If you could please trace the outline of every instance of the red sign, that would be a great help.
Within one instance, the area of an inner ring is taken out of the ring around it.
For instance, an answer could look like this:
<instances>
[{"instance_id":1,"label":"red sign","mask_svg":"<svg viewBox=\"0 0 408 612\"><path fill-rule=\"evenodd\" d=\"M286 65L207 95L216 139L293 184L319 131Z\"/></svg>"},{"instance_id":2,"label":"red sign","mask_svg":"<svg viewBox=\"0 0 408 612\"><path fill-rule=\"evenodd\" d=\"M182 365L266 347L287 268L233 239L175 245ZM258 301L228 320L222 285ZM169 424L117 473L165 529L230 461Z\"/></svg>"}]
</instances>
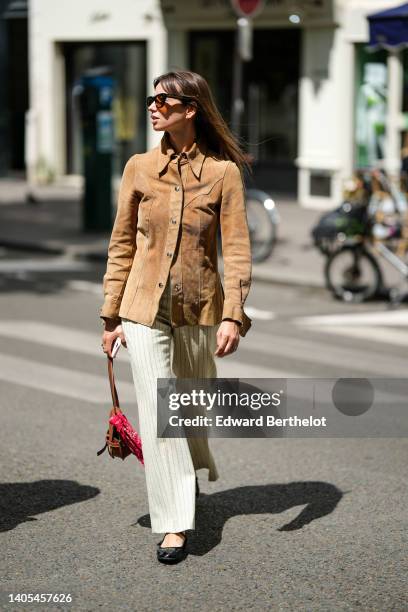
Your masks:
<instances>
[{"instance_id":1,"label":"red sign","mask_svg":"<svg viewBox=\"0 0 408 612\"><path fill-rule=\"evenodd\" d=\"M252 17L257 14L263 9L264 5L264 0L231 0L232 7L239 16L244 17Z\"/></svg>"}]
</instances>

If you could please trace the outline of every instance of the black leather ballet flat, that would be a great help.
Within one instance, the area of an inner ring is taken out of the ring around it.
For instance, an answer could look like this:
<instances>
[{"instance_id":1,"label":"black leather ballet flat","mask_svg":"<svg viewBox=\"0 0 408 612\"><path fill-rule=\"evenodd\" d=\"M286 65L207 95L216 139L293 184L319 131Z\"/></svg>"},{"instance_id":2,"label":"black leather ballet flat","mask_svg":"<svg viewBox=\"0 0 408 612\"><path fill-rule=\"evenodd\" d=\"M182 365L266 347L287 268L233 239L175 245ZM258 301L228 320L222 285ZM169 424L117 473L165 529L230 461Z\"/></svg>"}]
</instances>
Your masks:
<instances>
[{"instance_id":1,"label":"black leather ballet flat","mask_svg":"<svg viewBox=\"0 0 408 612\"><path fill-rule=\"evenodd\" d=\"M157 558L159 562L172 564L177 563L181 561L186 557L186 552L187 536L184 532L184 541L182 546L172 547L162 547L161 545L166 535L166 533L162 540L157 546Z\"/></svg>"}]
</instances>

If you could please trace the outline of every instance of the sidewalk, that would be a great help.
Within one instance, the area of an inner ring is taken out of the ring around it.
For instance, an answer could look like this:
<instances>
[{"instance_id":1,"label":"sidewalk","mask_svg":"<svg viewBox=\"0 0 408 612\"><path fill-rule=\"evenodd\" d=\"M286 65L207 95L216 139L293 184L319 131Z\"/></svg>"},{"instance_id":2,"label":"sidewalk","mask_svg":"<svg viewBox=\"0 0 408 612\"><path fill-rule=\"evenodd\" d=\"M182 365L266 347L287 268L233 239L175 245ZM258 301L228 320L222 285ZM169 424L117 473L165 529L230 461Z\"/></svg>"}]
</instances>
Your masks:
<instances>
[{"instance_id":1,"label":"sidewalk","mask_svg":"<svg viewBox=\"0 0 408 612\"><path fill-rule=\"evenodd\" d=\"M83 232L81 228L81 192L77 186L63 185L44 186L35 190L31 203L26 201L27 188L24 182L0 178L0 246L76 258L83 258L106 262L109 233ZM321 211L301 208L294 200L284 200L277 197L276 201L281 220L278 230L278 241L270 257L262 264L253 264L253 280L280 284L299 285L320 288L324 287L323 272L323 258L312 245L310 237L310 229L322 213Z\"/></svg>"}]
</instances>

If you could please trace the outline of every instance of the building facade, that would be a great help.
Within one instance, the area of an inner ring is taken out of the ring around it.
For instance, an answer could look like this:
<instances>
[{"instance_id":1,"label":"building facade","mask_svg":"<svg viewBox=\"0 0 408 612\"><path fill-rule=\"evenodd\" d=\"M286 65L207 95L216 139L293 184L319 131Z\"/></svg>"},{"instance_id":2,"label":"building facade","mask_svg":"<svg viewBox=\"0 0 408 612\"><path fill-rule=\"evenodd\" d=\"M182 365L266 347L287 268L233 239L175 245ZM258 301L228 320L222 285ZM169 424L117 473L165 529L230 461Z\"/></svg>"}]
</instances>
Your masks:
<instances>
[{"instance_id":1,"label":"building facade","mask_svg":"<svg viewBox=\"0 0 408 612\"><path fill-rule=\"evenodd\" d=\"M369 127L373 124L377 130L378 117L398 108L398 92L388 90L388 96L382 96L381 89L387 89L390 72L404 78L403 60L392 63L386 54L368 55L365 48L368 40L367 14L399 4L391 0L267 0L262 12L253 18L253 58L244 65L243 76L245 109L241 127L242 144L255 158L255 182L274 196L285 195L298 198L300 205L325 209L334 206L341 200L344 181L351 175L355 166L374 162L377 156L391 168L396 166L395 152L400 139L401 117L387 130L373 142ZM80 177L82 172L81 146L81 122L76 93L80 76L89 68L109 66L115 81L114 113L115 121L114 172L119 177L127 158L134 152L142 152L156 145L162 135L151 130L144 98L153 91L152 78L172 68L187 68L202 73L209 82L223 116L229 121L231 117L232 72L236 16L228 0L120 0L115 3L104 0L29 0L29 81L30 101L26 124L26 168L30 183L66 177ZM364 100L370 98L370 87L377 88L378 104L375 112L365 113Z\"/></svg>"}]
</instances>

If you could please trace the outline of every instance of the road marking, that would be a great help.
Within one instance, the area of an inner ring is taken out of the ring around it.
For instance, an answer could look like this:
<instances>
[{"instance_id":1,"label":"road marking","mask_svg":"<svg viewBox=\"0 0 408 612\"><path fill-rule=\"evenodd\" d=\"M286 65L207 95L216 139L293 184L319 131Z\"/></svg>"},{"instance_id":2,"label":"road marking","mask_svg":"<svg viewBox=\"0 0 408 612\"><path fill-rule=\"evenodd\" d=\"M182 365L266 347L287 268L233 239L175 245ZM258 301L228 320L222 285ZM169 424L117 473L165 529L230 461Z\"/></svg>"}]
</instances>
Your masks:
<instances>
[{"instance_id":1,"label":"road marking","mask_svg":"<svg viewBox=\"0 0 408 612\"><path fill-rule=\"evenodd\" d=\"M110 391L108 376L99 376L46 364L42 364L37 361L6 355L0 352L0 380L39 390L53 393L78 400L86 401L102 405L111 404ZM122 403L136 402L135 390L132 383L117 381L117 386L120 399Z\"/></svg>"},{"instance_id":2,"label":"road marking","mask_svg":"<svg viewBox=\"0 0 408 612\"><path fill-rule=\"evenodd\" d=\"M78 291L82 291L94 294L100 296L98 297L103 297L103 287L102 283L96 283L91 281L79 280L71 280L66 283L65 286L68 289Z\"/></svg>"},{"instance_id":3,"label":"road marking","mask_svg":"<svg viewBox=\"0 0 408 612\"><path fill-rule=\"evenodd\" d=\"M356 326L365 325L375 325L408 326L408 310L391 310L385 311L359 313L353 313L334 315L325 315L301 317L294 318L293 321L296 325L309 326L319 326L352 325Z\"/></svg>"},{"instance_id":4,"label":"road marking","mask_svg":"<svg viewBox=\"0 0 408 612\"><path fill-rule=\"evenodd\" d=\"M246 308L245 306L245 311L249 317L256 319L263 320L271 320L275 318L276 318L276 314L274 312L267 310L262 310L255 307L247 306Z\"/></svg>"},{"instance_id":5,"label":"road marking","mask_svg":"<svg viewBox=\"0 0 408 612\"><path fill-rule=\"evenodd\" d=\"M260 332L253 331L246 347L250 350L253 345L254 351L269 355L272 359L275 355L276 359L285 358L320 365L322 369L339 367L343 370L348 369L351 373L355 371L369 375L377 375L381 377L406 377L407 359L398 357L389 352L358 349L351 347L339 346L332 341L324 341L318 342L311 339L280 335L272 333L270 339Z\"/></svg>"},{"instance_id":6,"label":"road marking","mask_svg":"<svg viewBox=\"0 0 408 612\"><path fill-rule=\"evenodd\" d=\"M25 320L2 320L0 324L0 337L17 339L36 343L60 349L73 351L82 354L106 358L100 347L101 336L93 333L65 327L48 323ZM220 377L277 377L300 376L300 374L292 372L277 370L273 368L268 368L246 363L226 357L221 359L215 358ZM119 351L115 360L130 362L129 354L123 346Z\"/></svg>"},{"instance_id":7,"label":"road marking","mask_svg":"<svg viewBox=\"0 0 408 612\"><path fill-rule=\"evenodd\" d=\"M69 350L88 355L106 357L101 348L102 326L100 335L91 332L83 331L58 325L36 321L24 320L4 320L0 322L0 336L38 343L43 345L62 349ZM129 361L129 357L126 349L121 347L115 360L124 361Z\"/></svg>"},{"instance_id":8,"label":"road marking","mask_svg":"<svg viewBox=\"0 0 408 612\"><path fill-rule=\"evenodd\" d=\"M392 329L396 327L408 327L408 310L394 310L392 311L384 311L364 313L352 313L340 315L329 315L305 317L298 317L292 320L297 325L305 328L311 328L320 333L326 333L376 342L381 343L402 346L408 346L408 330Z\"/></svg>"},{"instance_id":9,"label":"road marking","mask_svg":"<svg viewBox=\"0 0 408 612\"><path fill-rule=\"evenodd\" d=\"M299 378L303 378L304 375L291 371L278 370L273 368L267 368L263 366L251 365L238 360L238 354L237 356L237 361L228 357L218 359L216 357L217 372L218 378Z\"/></svg>"},{"instance_id":10,"label":"road marking","mask_svg":"<svg viewBox=\"0 0 408 612\"><path fill-rule=\"evenodd\" d=\"M67 259L64 257L57 257L59 258L47 259L28 259L14 260L0 261L0 273L34 272L68 271L77 271L90 270L90 266L88 262L78 261Z\"/></svg>"},{"instance_id":11,"label":"road marking","mask_svg":"<svg viewBox=\"0 0 408 612\"><path fill-rule=\"evenodd\" d=\"M106 381L104 378L75 372L59 367L44 365L22 358L8 357L3 354L0 364L1 372L0 379L47 391L54 392L71 397L97 402L106 400ZM48 323L25 320L2 320L0 324L0 337L4 338L1 344L4 353L5 338L34 342L41 345L106 359L100 347L101 337L97 334ZM216 357L217 373L219 378L276 378L303 377L300 373L250 364L227 357L223 359ZM123 346L114 361L130 363L129 354ZM133 385L128 388L128 398L132 399ZM123 383L120 383L120 395L123 395ZM95 393L97 388L105 389L102 393ZM78 385L79 377L83 382Z\"/></svg>"},{"instance_id":12,"label":"road marking","mask_svg":"<svg viewBox=\"0 0 408 612\"><path fill-rule=\"evenodd\" d=\"M406 360L388 353L386 358L378 352L339 346L331 342L284 336L273 333L269 335L251 330L251 335L241 344L244 348L268 355L271 359L271 368L243 361L237 352L237 360L227 357L223 359L216 359L219 377L302 377L301 366L280 370L279 359L284 358L319 364L323 367L344 367L382 376L406 376ZM34 342L42 345L107 359L100 346L101 336L95 333L47 323L24 320L2 320L0 324L0 337ZM385 329L377 334L386 343L390 339L389 332L393 334L393 341L398 338L394 343L405 346L408 342L407 333ZM365 332L354 331L356 337L361 336L371 340L375 339L375 329L367 328ZM115 359L121 362L130 362L127 350L123 346Z\"/></svg>"},{"instance_id":13,"label":"road marking","mask_svg":"<svg viewBox=\"0 0 408 612\"><path fill-rule=\"evenodd\" d=\"M387 327L369 326L364 325L360 327L354 326L324 326L324 328L320 330L314 330L322 333L326 333L367 340L372 342L376 342L401 346L408 347L408 331L400 330Z\"/></svg>"}]
</instances>

